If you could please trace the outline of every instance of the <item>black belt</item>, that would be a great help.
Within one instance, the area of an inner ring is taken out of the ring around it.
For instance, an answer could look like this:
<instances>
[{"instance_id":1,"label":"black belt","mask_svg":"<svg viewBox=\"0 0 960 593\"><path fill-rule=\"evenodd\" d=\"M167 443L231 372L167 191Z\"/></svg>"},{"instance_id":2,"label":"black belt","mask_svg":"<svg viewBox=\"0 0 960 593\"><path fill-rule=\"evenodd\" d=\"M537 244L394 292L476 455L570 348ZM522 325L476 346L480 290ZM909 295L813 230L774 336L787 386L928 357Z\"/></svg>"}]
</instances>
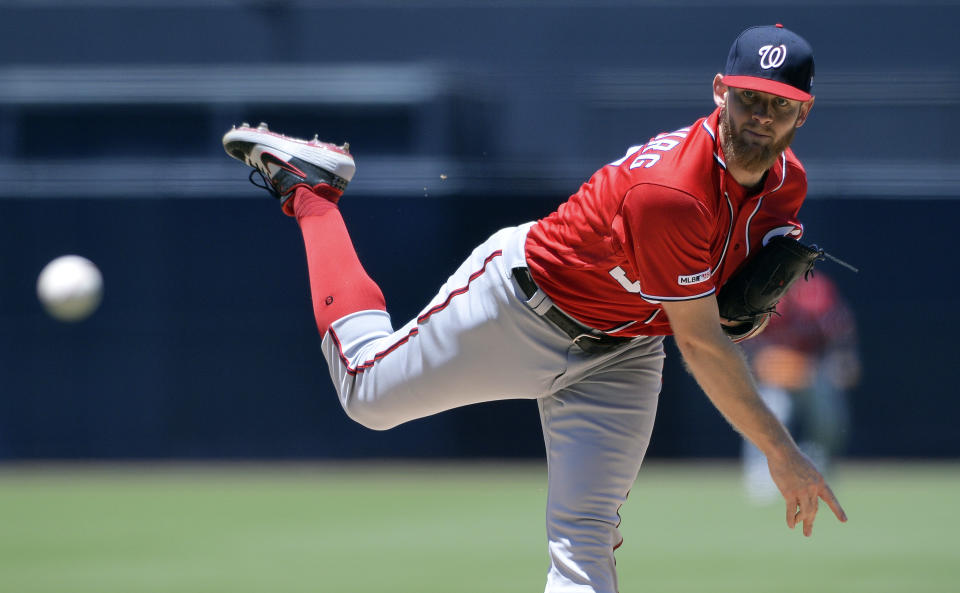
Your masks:
<instances>
[{"instance_id":1,"label":"black belt","mask_svg":"<svg viewBox=\"0 0 960 593\"><path fill-rule=\"evenodd\" d=\"M570 337L577 346L587 353L596 354L602 354L624 345L633 339L628 337L610 336L598 330L582 325L568 316L555 306L551 305L542 312L534 310ZM530 273L528 268L524 267L512 268L512 274L521 290L528 299L532 299L539 290Z\"/></svg>"}]
</instances>

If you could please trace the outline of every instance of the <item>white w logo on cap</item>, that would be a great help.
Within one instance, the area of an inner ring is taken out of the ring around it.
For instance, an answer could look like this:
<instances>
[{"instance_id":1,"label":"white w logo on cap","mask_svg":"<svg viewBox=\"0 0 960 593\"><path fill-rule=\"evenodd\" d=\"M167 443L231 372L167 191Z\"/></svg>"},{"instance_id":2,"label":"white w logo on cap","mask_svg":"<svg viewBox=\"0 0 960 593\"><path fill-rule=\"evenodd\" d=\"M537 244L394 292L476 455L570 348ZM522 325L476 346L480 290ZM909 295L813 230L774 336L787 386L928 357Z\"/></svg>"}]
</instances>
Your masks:
<instances>
[{"instance_id":1,"label":"white w logo on cap","mask_svg":"<svg viewBox=\"0 0 960 593\"><path fill-rule=\"evenodd\" d=\"M762 69L770 69L779 67L784 63L787 53L786 46L782 44L776 47L769 45L765 45L759 49L760 61L760 65Z\"/></svg>"}]
</instances>

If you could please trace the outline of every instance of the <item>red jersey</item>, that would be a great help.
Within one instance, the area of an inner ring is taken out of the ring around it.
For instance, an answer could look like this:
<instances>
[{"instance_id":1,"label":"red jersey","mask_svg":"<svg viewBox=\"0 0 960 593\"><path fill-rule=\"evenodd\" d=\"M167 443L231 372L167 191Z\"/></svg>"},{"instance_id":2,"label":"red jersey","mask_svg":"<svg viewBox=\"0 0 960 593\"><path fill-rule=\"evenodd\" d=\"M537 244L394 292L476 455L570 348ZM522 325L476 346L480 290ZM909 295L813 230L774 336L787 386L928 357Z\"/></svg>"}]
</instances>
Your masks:
<instances>
[{"instance_id":1,"label":"red jersey","mask_svg":"<svg viewBox=\"0 0 960 593\"><path fill-rule=\"evenodd\" d=\"M534 280L559 308L583 324L617 336L662 335L673 333L660 302L700 298L713 294L752 253L773 236L788 234L796 238L803 234L797 215L806 193L806 174L799 160L788 148L769 171L761 192L751 195L727 173L718 132L719 110L686 128L658 135L643 145L630 148L624 157L600 169L565 204L530 228L524 252Z\"/></svg>"}]
</instances>

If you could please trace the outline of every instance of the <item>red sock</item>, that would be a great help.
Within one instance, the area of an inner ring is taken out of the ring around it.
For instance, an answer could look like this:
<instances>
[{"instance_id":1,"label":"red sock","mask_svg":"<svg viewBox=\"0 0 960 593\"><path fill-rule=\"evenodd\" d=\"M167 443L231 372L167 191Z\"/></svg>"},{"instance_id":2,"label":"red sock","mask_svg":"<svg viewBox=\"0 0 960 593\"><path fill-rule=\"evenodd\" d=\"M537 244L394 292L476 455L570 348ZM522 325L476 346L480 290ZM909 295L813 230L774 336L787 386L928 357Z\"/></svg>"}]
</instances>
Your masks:
<instances>
[{"instance_id":1,"label":"red sock","mask_svg":"<svg viewBox=\"0 0 960 593\"><path fill-rule=\"evenodd\" d=\"M328 199L305 188L298 188L292 201L294 214L300 226L306 250L309 276L315 317L320 334L324 335L334 321L352 313L363 310L386 310L385 301L381 291L364 270L358 258L337 205Z\"/></svg>"}]
</instances>

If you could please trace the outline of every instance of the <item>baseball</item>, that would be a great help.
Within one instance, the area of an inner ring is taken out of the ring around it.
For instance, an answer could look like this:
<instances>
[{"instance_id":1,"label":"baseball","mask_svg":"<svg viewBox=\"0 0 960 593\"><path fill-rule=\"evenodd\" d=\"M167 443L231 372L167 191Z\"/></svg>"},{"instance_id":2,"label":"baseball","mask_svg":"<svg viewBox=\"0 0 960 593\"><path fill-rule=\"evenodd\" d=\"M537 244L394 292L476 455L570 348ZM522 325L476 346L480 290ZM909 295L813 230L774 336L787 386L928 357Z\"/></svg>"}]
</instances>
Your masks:
<instances>
[{"instance_id":1,"label":"baseball","mask_svg":"<svg viewBox=\"0 0 960 593\"><path fill-rule=\"evenodd\" d=\"M103 282L101 273L95 264L88 259L77 255L64 255L49 262L40 272L37 283L37 295L45 310L54 318L61 321L72 322L80 321L88 317L96 310L102 298Z\"/></svg>"}]
</instances>

